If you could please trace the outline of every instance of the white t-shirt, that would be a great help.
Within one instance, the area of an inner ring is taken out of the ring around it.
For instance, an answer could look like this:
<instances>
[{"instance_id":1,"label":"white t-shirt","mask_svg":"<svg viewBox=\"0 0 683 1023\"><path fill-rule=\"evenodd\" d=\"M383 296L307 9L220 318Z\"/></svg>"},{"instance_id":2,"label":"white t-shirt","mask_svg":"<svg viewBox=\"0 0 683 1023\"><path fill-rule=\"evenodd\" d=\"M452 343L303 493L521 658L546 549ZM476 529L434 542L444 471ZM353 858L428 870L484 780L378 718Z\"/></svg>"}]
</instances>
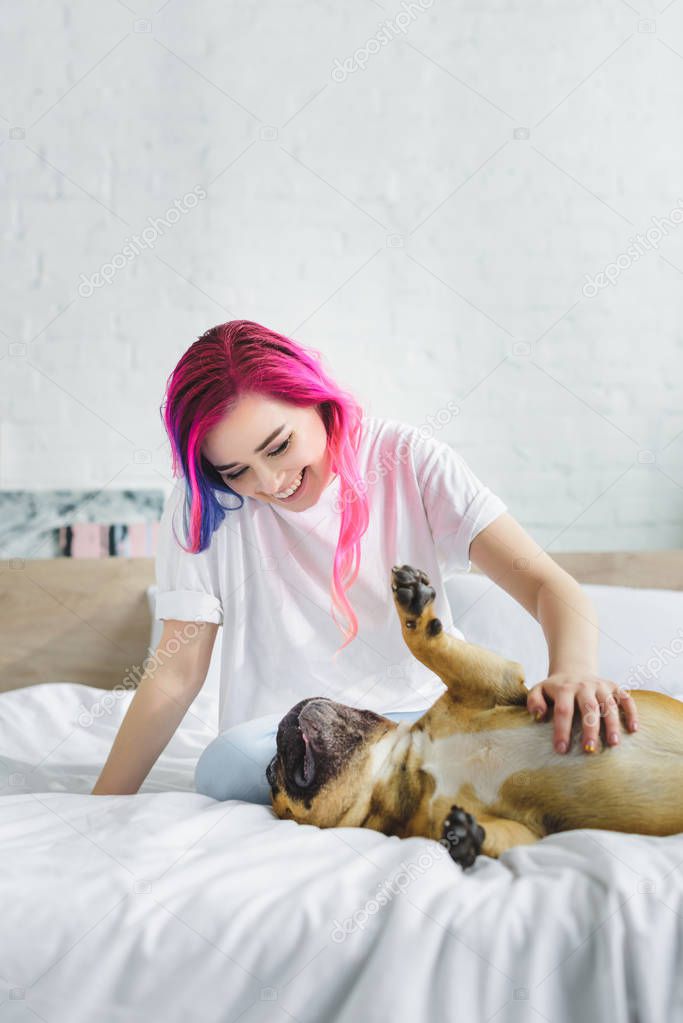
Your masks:
<instances>
[{"instance_id":1,"label":"white t-shirt","mask_svg":"<svg viewBox=\"0 0 683 1023\"><path fill-rule=\"evenodd\" d=\"M447 632L465 638L454 625L443 582L454 574L470 571L469 546L474 537L508 507L473 474L463 458L446 442L421 436L419 429L395 420L365 416L358 456L359 475L367 484L369 527L362 538L359 576L346 593L358 620L358 636L333 659L345 637L331 616L331 576L340 523L338 475L327 486L316 505L302 512L244 497L243 508L228 511L206 550L192 555L179 548L170 526L173 515L177 535L186 543L183 527L184 479L179 479L166 503L161 521L156 559L156 618L214 622L223 625L218 730L264 714L284 714L300 699L321 695L349 705L381 712L422 709L432 704L447 687L411 654L403 639L391 589L391 567L405 563L426 572L436 592L434 609ZM225 508L237 506L238 498L219 492L218 499Z\"/></svg>"}]
</instances>

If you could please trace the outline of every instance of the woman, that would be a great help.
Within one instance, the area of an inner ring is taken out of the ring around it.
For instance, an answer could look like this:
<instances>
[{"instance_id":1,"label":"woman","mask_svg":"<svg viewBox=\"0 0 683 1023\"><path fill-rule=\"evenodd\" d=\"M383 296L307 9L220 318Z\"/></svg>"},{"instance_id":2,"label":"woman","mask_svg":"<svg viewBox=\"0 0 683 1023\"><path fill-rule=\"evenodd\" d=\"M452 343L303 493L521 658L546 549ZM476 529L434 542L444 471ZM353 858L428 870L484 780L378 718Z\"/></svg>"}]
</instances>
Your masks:
<instances>
[{"instance_id":1,"label":"woman","mask_svg":"<svg viewBox=\"0 0 683 1023\"><path fill-rule=\"evenodd\" d=\"M162 515L156 563L158 591L156 617L166 622L157 654L177 635L177 650L153 676L142 678L93 793L136 791L204 682L218 626L223 626L218 735L200 756L195 775L196 791L218 798L270 802L265 769L274 753L277 723L291 706L306 696L319 695L380 712L394 720L418 718L446 690L444 685L406 650L389 593L392 565L409 563L425 571L436 591L435 610L447 630L464 639L452 621L443 583L473 562L540 622L549 646L549 676L529 691L527 708L540 721L553 703L555 751L567 751L575 705L582 715L584 750L596 750L603 717L607 742L619 742L619 702L633 731L638 726L635 702L621 686L597 676L597 619L586 593L531 538L449 444L399 421L369 416L323 371L320 354L256 323L239 319L209 329L183 355L168 380L164 417L173 452L173 475L180 477ZM340 629L346 641L335 651Z\"/></svg>"}]
</instances>

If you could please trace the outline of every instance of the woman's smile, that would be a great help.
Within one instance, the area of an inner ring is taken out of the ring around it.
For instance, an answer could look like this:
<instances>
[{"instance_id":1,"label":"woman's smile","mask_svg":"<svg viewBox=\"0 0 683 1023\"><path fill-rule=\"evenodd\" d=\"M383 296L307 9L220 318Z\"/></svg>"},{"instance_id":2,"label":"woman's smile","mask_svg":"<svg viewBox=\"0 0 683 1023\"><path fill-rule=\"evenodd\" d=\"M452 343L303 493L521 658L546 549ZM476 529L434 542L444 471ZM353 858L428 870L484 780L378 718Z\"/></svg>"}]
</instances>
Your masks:
<instances>
[{"instance_id":1,"label":"woman's smile","mask_svg":"<svg viewBox=\"0 0 683 1023\"><path fill-rule=\"evenodd\" d=\"M297 476L289 487L273 495L277 499L284 502L290 501L304 489L304 482L306 478L306 471L308 467L304 467Z\"/></svg>"}]
</instances>

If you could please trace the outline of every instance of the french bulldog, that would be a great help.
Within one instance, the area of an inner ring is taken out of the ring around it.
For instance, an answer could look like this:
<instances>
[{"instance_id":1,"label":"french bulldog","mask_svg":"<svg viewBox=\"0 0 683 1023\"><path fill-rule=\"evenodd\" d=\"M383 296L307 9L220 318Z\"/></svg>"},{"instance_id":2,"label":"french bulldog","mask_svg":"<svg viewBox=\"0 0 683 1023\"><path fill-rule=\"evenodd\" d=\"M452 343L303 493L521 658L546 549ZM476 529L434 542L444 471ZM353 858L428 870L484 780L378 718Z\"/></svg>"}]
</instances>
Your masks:
<instances>
[{"instance_id":1,"label":"french bulldog","mask_svg":"<svg viewBox=\"0 0 683 1023\"><path fill-rule=\"evenodd\" d=\"M432 609L435 593L425 572L406 564L392 568L391 589L404 640L413 655L441 679L448 688L417 721L397 723L378 713L341 704L323 696L300 700L278 723L275 755L266 769L273 811L280 818L323 827L366 827L398 837L421 836L437 839L464 870L481 854L495 858L515 845L533 843L550 834L583 827L662 836L683 832L683 702L654 691L632 691L640 719L638 732L626 732L623 708L619 708L624 733L618 746L604 746L599 738L597 754L587 755L580 747L582 725L579 709L575 709L568 753L558 755L552 747L552 721L533 721L526 707L527 692L522 664L446 633Z\"/></svg>"}]
</instances>

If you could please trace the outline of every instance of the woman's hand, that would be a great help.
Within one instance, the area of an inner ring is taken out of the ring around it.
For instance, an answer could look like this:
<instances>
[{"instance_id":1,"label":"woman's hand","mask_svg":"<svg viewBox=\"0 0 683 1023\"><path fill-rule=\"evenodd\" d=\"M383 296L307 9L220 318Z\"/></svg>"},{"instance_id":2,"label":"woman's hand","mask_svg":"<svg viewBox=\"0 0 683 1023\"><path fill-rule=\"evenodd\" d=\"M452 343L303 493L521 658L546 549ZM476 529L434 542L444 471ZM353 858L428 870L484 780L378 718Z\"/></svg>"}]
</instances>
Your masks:
<instances>
[{"instance_id":1,"label":"woman's hand","mask_svg":"<svg viewBox=\"0 0 683 1023\"><path fill-rule=\"evenodd\" d=\"M600 719L604 719L606 737L609 745L618 745L621 726L619 711L619 703L624 709L629 729L633 732L638 729L637 710L635 702L626 689L609 680L590 673L575 671L554 673L531 688L528 693L527 708L538 721L545 719L548 706L545 697L550 697L554 704L554 729L553 744L557 753L565 753L569 747L575 700L583 723L583 748L585 752L595 752L599 747Z\"/></svg>"}]
</instances>

